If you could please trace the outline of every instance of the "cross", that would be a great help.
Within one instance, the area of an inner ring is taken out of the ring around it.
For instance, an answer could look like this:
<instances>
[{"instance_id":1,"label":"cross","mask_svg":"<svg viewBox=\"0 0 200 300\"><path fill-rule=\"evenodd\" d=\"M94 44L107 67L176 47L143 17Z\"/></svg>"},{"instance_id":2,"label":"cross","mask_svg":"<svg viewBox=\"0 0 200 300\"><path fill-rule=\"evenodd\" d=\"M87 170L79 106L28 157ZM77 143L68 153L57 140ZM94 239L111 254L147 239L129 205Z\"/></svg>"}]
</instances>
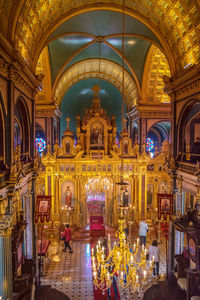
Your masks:
<instances>
[{"instance_id":1,"label":"cross","mask_svg":"<svg viewBox=\"0 0 200 300\"><path fill-rule=\"evenodd\" d=\"M70 118L68 116L65 120L67 121L67 128L69 128L69 124Z\"/></svg>"},{"instance_id":2,"label":"cross","mask_svg":"<svg viewBox=\"0 0 200 300\"><path fill-rule=\"evenodd\" d=\"M100 91L100 87L98 85L94 85L94 87L90 89L93 90L95 98L97 96L99 91Z\"/></svg>"}]
</instances>

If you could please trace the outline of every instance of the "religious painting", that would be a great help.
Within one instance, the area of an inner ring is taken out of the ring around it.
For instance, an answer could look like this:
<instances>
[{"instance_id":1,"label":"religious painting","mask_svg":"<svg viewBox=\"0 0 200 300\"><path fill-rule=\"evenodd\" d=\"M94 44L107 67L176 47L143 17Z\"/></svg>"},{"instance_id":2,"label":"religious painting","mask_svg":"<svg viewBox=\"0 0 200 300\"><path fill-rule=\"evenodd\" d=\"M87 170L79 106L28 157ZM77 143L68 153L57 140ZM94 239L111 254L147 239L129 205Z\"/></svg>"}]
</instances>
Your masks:
<instances>
[{"instance_id":1,"label":"religious painting","mask_svg":"<svg viewBox=\"0 0 200 300\"><path fill-rule=\"evenodd\" d=\"M106 165L103 165L102 170L105 171L106 171Z\"/></svg>"},{"instance_id":2,"label":"religious painting","mask_svg":"<svg viewBox=\"0 0 200 300\"><path fill-rule=\"evenodd\" d=\"M128 154L128 140L124 140L123 145L123 154Z\"/></svg>"},{"instance_id":3,"label":"religious painting","mask_svg":"<svg viewBox=\"0 0 200 300\"><path fill-rule=\"evenodd\" d=\"M88 165L88 171L91 171L91 167L92 166Z\"/></svg>"},{"instance_id":4,"label":"religious painting","mask_svg":"<svg viewBox=\"0 0 200 300\"><path fill-rule=\"evenodd\" d=\"M111 165L109 163L108 167L108 171L111 172Z\"/></svg>"},{"instance_id":5,"label":"religious painting","mask_svg":"<svg viewBox=\"0 0 200 300\"><path fill-rule=\"evenodd\" d=\"M42 200L39 202L39 213L47 213L48 207L48 201Z\"/></svg>"},{"instance_id":6,"label":"religious painting","mask_svg":"<svg viewBox=\"0 0 200 300\"><path fill-rule=\"evenodd\" d=\"M74 165L71 165L71 172L74 172L75 170L75 169Z\"/></svg>"},{"instance_id":7,"label":"religious painting","mask_svg":"<svg viewBox=\"0 0 200 300\"><path fill-rule=\"evenodd\" d=\"M147 184L147 208L152 208L153 204L153 196L154 188L153 184Z\"/></svg>"},{"instance_id":8,"label":"religious painting","mask_svg":"<svg viewBox=\"0 0 200 300\"><path fill-rule=\"evenodd\" d=\"M167 219L167 216L168 214L170 218L173 212L173 195L171 194L158 194L158 219L161 219L162 214L165 220Z\"/></svg>"},{"instance_id":9,"label":"religious painting","mask_svg":"<svg viewBox=\"0 0 200 300\"><path fill-rule=\"evenodd\" d=\"M60 166L60 170L62 173L65 169L65 167L62 163Z\"/></svg>"},{"instance_id":10,"label":"religious painting","mask_svg":"<svg viewBox=\"0 0 200 300\"><path fill-rule=\"evenodd\" d=\"M66 165L66 172L69 172L69 165Z\"/></svg>"},{"instance_id":11,"label":"religious painting","mask_svg":"<svg viewBox=\"0 0 200 300\"><path fill-rule=\"evenodd\" d=\"M82 171L86 171L86 165L83 165L82 167Z\"/></svg>"},{"instance_id":12,"label":"religious painting","mask_svg":"<svg viewBox=\"0 0 200 300\"><path fill-rule=\"evenodd\" d=\"M45 195L45 188L44 184L42 184L38 185L38 187L37 194L40 195Z\"/></svg>"},{"instance_id":13,"label":"religious painting","mask_svg":"<svg viewBox=\"0 0 200 300\"><path fill-rule=\"evenodd\" d=\"M154 164L148 164L147 167L147 171L154 171Z\"/></svg>"},{"instance_id":14,"label":"religious painting","mask_svg":"<svg viewBox=\"0 0 200 300\"><path fill-rule=\"evenodd\" d=\"M67 140L65 146L65 152L66 154L70 154L70 142L71 141Z\"/></svg>"},{"instance_id":15,"label":"religious painting","mask_svg":"<svg viewBox=\"0 0 200 300\"><path fill-rule=\"evenodd\" d=\"M118 203L119 207L121 205L124 207L128 207L130 205L131 201L131 184L127 181L125 181L126 184L124 186L118 185L118 192L117 190L118 198Z\"/></svg>"},{"instance_id":16,"label":"religious painting","mask_svg":"<svg viewBox=\"0 0 200 300\"><path fill-rule=\"evenodd\" d=\"M103 146L103 136L104 132L103 125L101 122L97 121L96 121L92 123L90 130L90 145L93 146L93 145L98 146Z\"/></svg>"},{"instance_id":17,"label":"religious painting","mask_svg":"<svg viewBox=\"0 0 200 300\"><path fill-rule=\"evenodd\" d=\"M75 186L73 182L69 181L66 181L62 183L61 188L61 203L62 207L72 208L74 207L75 197Z\"/></svg>"},{"instance_id":18,"label":"religious painting","mask_svg":"<svg viewBox=\"0 0 200 300\"><path fill-rule=\"evenodd\" d=\"M163 181L159 183L158 188L158 193L163 194L169 193L168 192L168 183L165 181Z\"/></svg>"},{"instance_id":19,"label":"religious painting","mask_svg":"<svg viewBox=\"0 0 200 300\"><path fill-rule=\"evenodd\" d=\"M46 221L48 222L50 218L51 199L51 196L46 196L40 195L38 196L37 196L35 212L35 222L37 223L40 218L41 223L42 222L44 222L44 217L46 217Z\"/></svg>"}]
</instances>

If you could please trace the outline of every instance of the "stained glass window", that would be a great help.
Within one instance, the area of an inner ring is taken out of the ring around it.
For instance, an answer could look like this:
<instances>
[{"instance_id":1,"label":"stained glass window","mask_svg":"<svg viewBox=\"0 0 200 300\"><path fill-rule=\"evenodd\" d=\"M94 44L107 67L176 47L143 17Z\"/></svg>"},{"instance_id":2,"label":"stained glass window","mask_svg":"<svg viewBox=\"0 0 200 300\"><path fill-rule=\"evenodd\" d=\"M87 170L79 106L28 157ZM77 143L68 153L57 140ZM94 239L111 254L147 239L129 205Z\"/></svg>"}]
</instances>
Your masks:
<instances>
[{"instance_id":1,"label":"stained glass window","mask_svg":"<svg viewBox=\"0 0 200 300\"><path fill-rule=\"evenodd\" d=\"M146 146L146 150L150 152L151 151L153 150L154 146L154 141L152 139L148 138L147 139Z\"/></svg>"},{"instance_id":2,"label":"stained glass window","mask_svg":"<svg viewBox=\"0 0 200 300\"><path fill-rule=\"evenodd\" d=\"M36 150L40 151L38 152L40 153L44 151L46 147L46 143L44 139L40 138L36 138L35 141L36 146Z\"/></svg>"},{"instance_id":3,"label":"stained glass window","mask_svg":"<svg viewBox=\"0 0 200 300\"><path fill-rule=\"evenodd\" d=\"M119 148L120 146L119 139L120 138L116 137L116 144Z\"/></svg>"}]
</instances>

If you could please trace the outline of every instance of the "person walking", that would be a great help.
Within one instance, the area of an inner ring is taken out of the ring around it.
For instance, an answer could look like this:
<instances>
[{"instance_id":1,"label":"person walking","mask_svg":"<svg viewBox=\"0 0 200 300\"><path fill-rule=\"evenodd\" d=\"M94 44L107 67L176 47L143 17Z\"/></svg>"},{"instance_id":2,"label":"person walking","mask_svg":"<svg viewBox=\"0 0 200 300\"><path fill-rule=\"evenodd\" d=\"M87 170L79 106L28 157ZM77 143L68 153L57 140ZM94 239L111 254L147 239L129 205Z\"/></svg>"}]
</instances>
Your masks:
<instances>
[{"instance_id":1,"label":"person walking","mask_svg":"<svg viewBox=\"0 0 200 300\"><path fill-rule=\"evenodd\" d=\"M152 244L149 248L149 258L152 262L153 260L153 277L155 278L156 275L159 276L159 268L160 254L160 250L158 246L158 244L156 240L155 239L152 243Z\"/></svg>"},{"instance_id":2,"label":"person walking","mask_svg":"<svg viewBox=\"0 0 200 300\"><path fill-rule=\"evenodd\" d=\"M149 230L148 227L147 223L146 223L144 218L140 221L139 226L139 232L140 240L140 244L141 246L143 244L145 247L146 243L146 238L148 230Z\"/></svg>"},{"instance_id":3,"label":"person walking","mask_svg":"<svg viewBox=\"0 0 200 300\"><path fill-rule=\"evenodd\" d=\"M69 252L69 253L73 253L72 249L69 243L71 239L71 230L68 223L67 225L66 223L66 227L63 235L65 247L63 251L66 252L67 247L70 251Z\"/></svg>"}]
</instances>

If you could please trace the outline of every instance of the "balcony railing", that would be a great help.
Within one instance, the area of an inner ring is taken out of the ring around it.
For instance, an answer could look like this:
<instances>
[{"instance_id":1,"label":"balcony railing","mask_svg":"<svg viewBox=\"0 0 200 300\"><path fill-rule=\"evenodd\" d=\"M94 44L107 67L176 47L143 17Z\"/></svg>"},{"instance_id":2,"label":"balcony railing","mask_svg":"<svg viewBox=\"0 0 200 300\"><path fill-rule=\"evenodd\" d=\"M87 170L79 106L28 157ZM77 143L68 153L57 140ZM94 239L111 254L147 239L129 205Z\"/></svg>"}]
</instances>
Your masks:
<instances>
[{"instance_id":1,"label":"balcony railing","mask_svg":"<svg viewBox=\"0 0 200 300\"><path fill-rule=\"evenodd\" d=\"M187 162L176 162L176 164L179 170L183 171L184 172L191 173L189 174L194 174L198 172L199 170L200 172L200 168L199 165L189 162L185 163Z\"/></svg>"}]
</instances>

